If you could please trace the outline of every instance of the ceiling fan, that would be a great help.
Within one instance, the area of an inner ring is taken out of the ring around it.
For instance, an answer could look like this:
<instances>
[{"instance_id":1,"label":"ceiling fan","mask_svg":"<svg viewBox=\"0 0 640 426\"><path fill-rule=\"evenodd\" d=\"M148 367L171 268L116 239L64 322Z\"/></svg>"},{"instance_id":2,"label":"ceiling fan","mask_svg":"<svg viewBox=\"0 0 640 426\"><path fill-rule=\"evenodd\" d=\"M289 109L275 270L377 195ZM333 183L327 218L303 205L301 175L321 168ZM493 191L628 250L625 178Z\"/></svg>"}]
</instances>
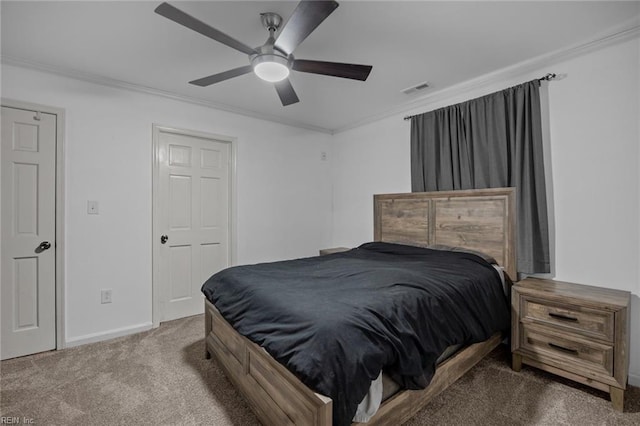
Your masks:
<instances>
[{"instance_id":1,"label":"ceiling fan","mask_svg":"<svg viewBox=\"0 0 640 426\"><path fill-rule=\"evenodd\" d=\"M262 79L273 83L284 107L300 101L288 78L290 70L365 81L373 66L299 59L294 58L292 53L302 41L340 5L335 1L302 0L298 5L289 19L281 29L282 17L278 14L269 12L260 14L262 23L269 33L267 41L261 46L253 48L212 27L165 2L159 5L154 12L201 34L248 55L250 64L188 82L203 87L252 72Z\"/></svg>"}]
</instances>

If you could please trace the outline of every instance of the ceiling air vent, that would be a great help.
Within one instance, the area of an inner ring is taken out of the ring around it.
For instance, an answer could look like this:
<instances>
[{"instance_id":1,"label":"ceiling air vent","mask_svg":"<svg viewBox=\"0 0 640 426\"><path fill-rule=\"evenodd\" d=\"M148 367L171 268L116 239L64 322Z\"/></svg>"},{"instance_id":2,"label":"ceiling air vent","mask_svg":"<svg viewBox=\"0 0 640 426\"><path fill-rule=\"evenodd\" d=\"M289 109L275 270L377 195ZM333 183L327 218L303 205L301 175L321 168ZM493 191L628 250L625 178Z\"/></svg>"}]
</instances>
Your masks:
<instances>
[{"instance_id":1,"label":"ceiling air vent","mask_svg":"<svg viewBox=\"0 0 640 426\"><path fill-rule=\"evenodd\" d=\"M409 95L426 89L430 86L427 82L423 82L411 87L402 90L403 93Z\"/></svg>"}]
</instances>

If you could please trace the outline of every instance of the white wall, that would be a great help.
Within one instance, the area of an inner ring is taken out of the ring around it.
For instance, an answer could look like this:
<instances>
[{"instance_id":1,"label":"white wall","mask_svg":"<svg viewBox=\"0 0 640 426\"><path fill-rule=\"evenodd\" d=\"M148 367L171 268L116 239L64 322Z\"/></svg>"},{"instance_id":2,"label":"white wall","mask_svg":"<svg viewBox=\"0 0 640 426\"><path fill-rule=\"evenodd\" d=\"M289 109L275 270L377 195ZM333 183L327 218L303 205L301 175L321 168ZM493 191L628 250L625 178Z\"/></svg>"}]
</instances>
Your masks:
<instances>
[{"instance_id":1,"label":"white wall","mask_svg":"<svg viewBox=\"0 0 640 426\"><path fill-rule=\"evenodd\" d=\"M552 228L556 231L551 237L554 274L557 279L626 290L633 292L631 331L631 382L640 386L640 246L640 56L640 39L636 38L595 51L496 83L423 105L408 114L416 114L477 97L550 73L566 74L566 78L550 82L548 86L550 146L545 154L550 161L547 168ZM372 194L410 191L409 122L402 119L403 113L335 135L333 140L332 163L334 216L333 221L333 245L338 246L353 246L373 239Z\"/></svg>"},{"instance_id":2,"label":"white wall","mask_svg":"<svg viewBox=\"0 0 640 426\"><path fill-rule=\"evenodd\" d=\"M372 239L372 194L410 191L409 150L409 123L397 115L331 136L159 97L104 86L6 65L2 67L2 97L64 108L66 112L65 162L66 256L66 340L80 342L147 327L151 324L151 129L152 123L236 137L238 141L237 166L237 263L247 263L314 255L320 247L353 246ZM417 107L408 114L419 113L479 96L552 72L568 75L548 85L550 141L548 168L555 278L627 290L633 292L631 365L632 383L640 385L640 244L640 99L640 40L634 39L492 84ZM113 304L100 305L100 288L113 288ZM86 200L100 201L100 216L86 215ZM320 162L321 151L329 152L329 162Z\"/></svg>"},{"instance_id":3,"label":"white wall","mask_svg":"<svg viewBox=\"0 0 640 426\"><path fill-rule=\"evenodd\" d=\"M66 112L65 158L66 266L65 298L66 340L72 344L99 339L150 327L152 319L152 239L152 123L228 136L237 137L237 263L248 263L315 255L318 249L330 245L331 196L328 162L320 162L320 152L328 150L331 136L247 117L151 95L104 86L7 65L2 67L2 97L64 108ZM113 304L100 305L100 288L113 288ZM87 215L87 200L98 200L100 208L99 216Z\"/></svg>"}]
</instances>

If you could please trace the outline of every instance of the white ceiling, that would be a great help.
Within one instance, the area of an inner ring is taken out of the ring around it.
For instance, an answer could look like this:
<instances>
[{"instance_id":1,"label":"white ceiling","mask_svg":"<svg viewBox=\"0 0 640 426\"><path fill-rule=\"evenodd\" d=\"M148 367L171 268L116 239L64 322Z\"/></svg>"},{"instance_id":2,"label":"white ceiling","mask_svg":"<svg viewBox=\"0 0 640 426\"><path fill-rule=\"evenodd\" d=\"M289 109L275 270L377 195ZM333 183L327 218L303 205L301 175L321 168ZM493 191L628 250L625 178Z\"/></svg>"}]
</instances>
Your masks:
<instances>
[{"instance_id":1,"label":"white ceiling","mask_svg":"<svg viewBox=\"0 0 640 426\"><path fill-rule=\"evenodd\" d=\"M206 103L220 108L319 130L334 131L402 107L437 91L533 58L564 50L638 25L640 2L587 1L583 2L518 1L514 2L344 1L295 51L295 58L366 64L374 67L366 82L293 72L290 79L302 102L283 108L273 86L249 74L204 88L189 85L187 81L248 64L248 57L154 13L159 1L61 1L1 1L1 53L4 62L31 66L96 80L155 90ZM296 6L296 1L172 1L173 5L250 46L263 45L267 35L260 22L260 12L277 12L286 20ZM430 88L413 96L403 94L401 90L425 81L429 82Z\"/></svg>"}]
</instances>

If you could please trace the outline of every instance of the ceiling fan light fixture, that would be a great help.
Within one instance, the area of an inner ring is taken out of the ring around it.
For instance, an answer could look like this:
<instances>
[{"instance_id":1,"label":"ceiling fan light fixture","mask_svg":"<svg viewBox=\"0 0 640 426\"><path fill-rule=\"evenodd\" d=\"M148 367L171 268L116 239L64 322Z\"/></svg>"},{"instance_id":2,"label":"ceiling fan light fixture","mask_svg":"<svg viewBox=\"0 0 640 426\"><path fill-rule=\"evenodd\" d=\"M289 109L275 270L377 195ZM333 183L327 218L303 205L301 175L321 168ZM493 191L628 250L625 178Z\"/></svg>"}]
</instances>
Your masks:
<instances>
[{"instance_id":1,"label":"ceiling fan light fixture","mask_svg":"<svg viewBox=\"0 0 640 426\"><path fill-rule=\"evenodd\" d=\"M260 78L268 82L276 82L281 81L288 77L290 72L289 63L288 58L273 54L262 54L264 55L259 55L252 59L252 63L255 74Z\"/></svg>"}]
</instances>

